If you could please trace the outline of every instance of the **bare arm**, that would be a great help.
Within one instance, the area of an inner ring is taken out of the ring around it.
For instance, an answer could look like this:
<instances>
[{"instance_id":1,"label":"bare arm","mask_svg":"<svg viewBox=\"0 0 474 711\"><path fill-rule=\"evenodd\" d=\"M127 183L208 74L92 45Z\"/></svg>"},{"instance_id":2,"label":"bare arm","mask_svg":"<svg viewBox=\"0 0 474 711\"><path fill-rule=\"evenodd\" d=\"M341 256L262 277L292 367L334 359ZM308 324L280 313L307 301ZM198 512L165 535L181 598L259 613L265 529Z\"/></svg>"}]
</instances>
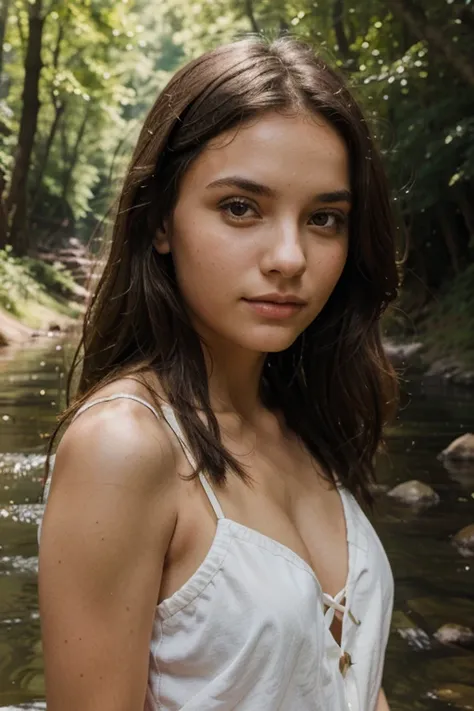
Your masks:
<instances>
[{"instance_id":1,"label":"bare arm","mask_svg":"<svg viewBox=\"0 0 474 711\"><path fill-rule=\"evenodd\" d=\"M379 695L376 711L390 711L390 709L384 692L381 688Z\"/></svg>"},{"instance_id":2,"label":"bare arm","mask_svg":"<svg viewBox=\"0 0 474 711\"><path fill-rule=\"evenodd\" d=\"M39 588L48 711L136 711L144 706L147 681L149 647L153 618L159 592L164 558L176 521L176 482L174 454L166 427L142 406L128 400L98 405L82 415L66 433L58 449L52 485L41 536L39 572Z\"/></svg>"}]
</instances>

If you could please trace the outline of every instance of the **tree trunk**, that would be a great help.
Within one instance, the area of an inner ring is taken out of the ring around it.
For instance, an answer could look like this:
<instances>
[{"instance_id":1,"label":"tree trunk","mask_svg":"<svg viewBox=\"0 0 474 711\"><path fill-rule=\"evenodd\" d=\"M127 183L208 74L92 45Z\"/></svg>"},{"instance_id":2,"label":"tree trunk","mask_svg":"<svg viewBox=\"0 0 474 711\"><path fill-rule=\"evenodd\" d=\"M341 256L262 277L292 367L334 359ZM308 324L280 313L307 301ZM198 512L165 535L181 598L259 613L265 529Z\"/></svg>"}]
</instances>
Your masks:
<instances>
[{"instance_id":1,"label":"tree trunk","mask_svg":"<svg viewBox=\"0 0 474 711\"><path fill-rule=\"evenodd\" d=\"M54 239L64 225L64 218L71 209L67 202L69 190L71 184L74 171L78 161L81 146L85 133L91 107L89 103L78 131L71 155L69 155L69 148L64 124L61 125L61 132L62 154L64 163L66 168L63 174L63 187L59 204L54 214L51 219L51 223L56 225L57 229L51 231L48 235L48 239Z\"/></svg>"},{"instance_id":2,"label":"tree trunk","mask_svg":"<svg viewBox=\"0 0 474 711\"><path fill-rule=\"evenodd\" d=\"M51 148L59 126L60 121L65 111L65 104L61 103L55 105L55 115L52 123L50 129L39 168L38 173L35 177L36 183L31 199L28 211L30 216L33 214L35 209L40 192L44 175L45 173Z\"/></svg>"},{"instance_id":3,"label":"tree trunk","mask_svg":"<svg viewBox=\"0 0 474 711\"><path fill-rule=\"evenodd\" d=\"M354 60L350 48L349 42L345 33L344 20L344 0L334 0L332 11L333 23L334 30L340 54L345 62L353 62Z\"/></svg>"},{"instance_id":4,"label":"tree trunk","mask_svg":"<svg viewBox=\"0 0 474 711\"><path fill-rule=\"evenodd\" d=\"M28 210L29 215L33 215L40 192L44 175L46 169L51 148L54 141L61 118L65 110L65 103L57 98L52 87L51 92L51 100L54 107L55 113L54 117L45 146L36 178L36 185L31 198L31 203ZM65 20L59 25L55 48L53 52L53 68L57 73L58 69L62 43L64 35Z\"/></svg>"},{"instance_id":5,"label":"tree trunk","mask_svg":"<svg viewBox=\"0 0 474 711\"><path fill-rule=\"evenodd\" d=\"M253 32L259 34L260 30L254 14L253 5L253 0L245 0L245 13L249 20Z\"/></svg>"},{"instance_id":6,"label":"tree trunk","mask_svg":"<svg viewBox=\"0 0 474 711\"><path fill-rule=\"evenodd\" d=\"M474 67L469 61L449 38L442 26L436 26L430 23L423 9L412 0L388 0L388 5L396 15L402 19L414 36L421 40L425 40L435 52L443 57L466 83L474 88Z\"/></svg>"},{"instance_id":7,"label":"tree trunk","mask_svg":"<svg viewBox=\"0 0 474 711\"><path fill-rule=\"evenodd\" d=\"M43 31L45 19L42 15L42 0L36 0L29 7L29 16L28 21L29 31L25 65L25 70L19 136L7 205L8 214L12 216L9 240L15 253L19 255L25 254L28 248L28 240L26 235L21 235L26 219L25 211L27 206L27 182L37 126L38 116L40 106L39 95L39 83L42 66L41 52Z\"/></svg>"},{"instance_id":8,"label":"tree trunk","mask_svg":"<svg viewBox=\"0 0 474 711\"><path fill-rule=\"evenodd\" d=\"M461 261L459 253L459 247L457 238L445 206L439 205L436 209L438 221L450 259L454 274L457 275L462 271L461 266Z\"/></svg>"},{"instance_id":9,"label":"tree trunk","mask_svg":"<svg viewBox=\"0 0 474 711\"><path fill-rule=\"evenodd\" d=\"M0 249L2 249L6 246L8 238L8 223L3 196L4 191L6 183L4 171L0 169Z\"/></svg>"},{"instance_id":10,"label":"tree trunk","mask_svg":"<svg viewBox=\"0 0 474 711\"><path fill-rule=\"evenodd\" d=\"M462 183L456 191L456 198L464 220L470 238L469 243L474 245L474 197L469 187L466 183Z\"/></svg>"},{"instance_id":11,"label":"tree trunk","mask_svg":"<svg viewBox=\"0 0 474 711\"><path fill-rule=\"evenodd\" d=\"M23 256L27 254L29 249L29 236L25 230L27 202L26 184L19 194L17 202L15 206L11 220L8 242L10 243L13 249L13 253L18 256Z\"/></svg>"},{"instance_id":12,"label":"tree trunk","mask_svg":"<svg viewBox=\"0 0 474 711\"><path fill-rule=\"evenodd\" d=\"M89 115L90 107L88 103L84 116L77 134L70 161L64 176L62 196L63 201L67 200L69 189L71 183L74 170L78 161L80 148L85 132Z\"/></svg>"},{"instance_id":13,"label":"tree trunk","mask_svg":"<svg viewBox=\"0 0 474 711\"><path fill-rule=\"evenodd\" d=\"M0 76L3 72L4 48L5 33L6 29L6 25L8 18L9 7L11 0L0 0Z\"/></svg>"}]
</instances>

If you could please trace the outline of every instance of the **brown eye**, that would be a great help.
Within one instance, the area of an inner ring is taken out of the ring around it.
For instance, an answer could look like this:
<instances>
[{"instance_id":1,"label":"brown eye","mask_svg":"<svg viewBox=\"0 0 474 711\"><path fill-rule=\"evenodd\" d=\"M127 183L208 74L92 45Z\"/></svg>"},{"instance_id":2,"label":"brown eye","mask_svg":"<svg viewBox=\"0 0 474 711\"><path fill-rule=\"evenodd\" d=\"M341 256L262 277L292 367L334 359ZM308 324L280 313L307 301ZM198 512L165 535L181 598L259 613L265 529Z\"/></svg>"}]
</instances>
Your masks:
<instances>
[{"instance_id":1,"label":"brown eye","mask_svg":"<svg viewBox=\"0 0 474 711\"><path fill-rule=\"evenodd\" d=\"M321 212L315 214L311 217L311 221L314 226L320 227L324 229L332 230L336 229L337 230L343 228L346 222L346 218L341 215L337 213L327 212Z\"/></svg>"},{"instance_id":2,"label":"brown eye","mask_svg":"<svg viewBox=\"0 0 474 711\"><path fill-rule=\"evenodd\" d=\"M248 210L248 206L244 203L240 202L232 202L228 207L229 210L233 216L239 217L243 217L247 211Z\"/></svg>"},{"instance_id":3,"label":"brown eye","mask_svg":"<svg viewBox=\"0 0 474 711\"><path fill-rule=\"evenodd\" d=\"M243 219L250 216L249 211L255 213L254 208L250 204L243 200L235 199L221 204L220 209L225 213L227 217L237 220Z\"/></svg>"},{"instance_id":4,"label":"brown eye","mask_svg":"<svg viewBox=\"0 0 474 711\"><path fill-rule=\"evenodd\" d=\"M336 223L336 216L332 214L326 213L319 213L311 217L315 225L323 227L333 227Z\"/></svg>"}]
</instances>

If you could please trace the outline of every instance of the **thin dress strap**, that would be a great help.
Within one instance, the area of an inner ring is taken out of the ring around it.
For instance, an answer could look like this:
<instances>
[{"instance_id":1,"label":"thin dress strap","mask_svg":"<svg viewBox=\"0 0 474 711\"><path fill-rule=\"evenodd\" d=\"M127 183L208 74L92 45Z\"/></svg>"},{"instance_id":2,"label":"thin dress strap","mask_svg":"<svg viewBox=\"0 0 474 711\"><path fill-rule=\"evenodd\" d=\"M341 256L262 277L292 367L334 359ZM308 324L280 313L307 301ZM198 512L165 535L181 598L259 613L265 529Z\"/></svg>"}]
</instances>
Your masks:
<instances>
[{"instance_id":1,"label":"thin dress strap","mask_svg":"<svg viewBox=\"0 0 474 711\"><path fill-rule=\"evenodd\" d=\"M211 485L206 477L203 472L199 472L199 478L205 492L213 509L218 520L226 518L221 506Z\"/></svg>"},{"instance_id":2,"label":"thin dress strap","mask_svg":"<svg viewBox=\"0 0 474 711\"><path fill-rule=\"evenodd\" d=\"M185 456L193 468L196 469L197 463L191 451L177 419L174 411L172 407L168 405L163 405L162 408L163 415L167 423L172 430L182 446ZM222 508L211 485L203 472L199 472L199 478L202 486L206 494L218 520L225 518Z\"/></svg>"},{"instance_id":3,"label":"thin dress strap","mask_svg":"<svg viewBox=\"0 0 474 711\"><path fill-rule=\"evenodd\" d=\"M86 403L78 409L71 422L72 422L81 414L93 406L100 403L112 401L121 398L130 399L140 403L147 407L156 417L157 419L161 419L157 410L152 405L145 400L135 395L127 393L117 393L109 396L101 397L90 401Z\"/></svg>"},{"instance_id":4,"label":"thin dress strap","mask_svg":"<svg viewBox=\"0 0 474 711\"><path fill-rule=\"evenodd\" d=\"M171 406L164 404L161 408L165 420L177 438L183 449L185 455L194 470L197 465L196 461L189 447L173 410ZM83 405L76 413L72 421L74 421L80 414L96 404L115 400L121 398L133 400L145 406L155 415L157 419L161 419L158 411L148 402L138 396L128 393L117 393L111 395L95 399ZM208 480L202 472L199 472L199 478L205 492L214 511L217 519L225 518L223 511L217 498Z\"/></svg>"}]
</instances>

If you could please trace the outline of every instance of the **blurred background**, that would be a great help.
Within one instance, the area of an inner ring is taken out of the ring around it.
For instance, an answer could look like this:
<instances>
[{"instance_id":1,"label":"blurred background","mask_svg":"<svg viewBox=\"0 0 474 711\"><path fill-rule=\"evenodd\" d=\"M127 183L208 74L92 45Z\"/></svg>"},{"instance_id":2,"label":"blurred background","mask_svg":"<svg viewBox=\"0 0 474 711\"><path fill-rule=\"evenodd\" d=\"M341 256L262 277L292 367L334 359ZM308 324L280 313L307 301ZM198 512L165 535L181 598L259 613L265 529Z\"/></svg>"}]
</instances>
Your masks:
<instances>
[{"instance_id":1,"label":"blurred background","mask_svg":"<svg viewBox=\"0 0 474 711\"><path fill-rule=\"evenodd\" d=\"M304 38L344 73L366 113L383 151L397 202L407 227L403 286L398 303L384 319L386 346L402 378L402 401L398 419L388 432L388 451L378 459L379 483L373 519L389 554L396 580L396 599L384 681L392 711L474 709L474 434L474 352L474 0L257 0L0 0L0 709L45 709L36 583L37 563L36 529L45 445L64 400L65 377L88 292L88 280L102 237L92 238L98 225L108 226L110 205L116 195L146 112L173 72L187 60L216 45L253 31L273 37L288 33Z\"/></svg>"}]
</instances>

